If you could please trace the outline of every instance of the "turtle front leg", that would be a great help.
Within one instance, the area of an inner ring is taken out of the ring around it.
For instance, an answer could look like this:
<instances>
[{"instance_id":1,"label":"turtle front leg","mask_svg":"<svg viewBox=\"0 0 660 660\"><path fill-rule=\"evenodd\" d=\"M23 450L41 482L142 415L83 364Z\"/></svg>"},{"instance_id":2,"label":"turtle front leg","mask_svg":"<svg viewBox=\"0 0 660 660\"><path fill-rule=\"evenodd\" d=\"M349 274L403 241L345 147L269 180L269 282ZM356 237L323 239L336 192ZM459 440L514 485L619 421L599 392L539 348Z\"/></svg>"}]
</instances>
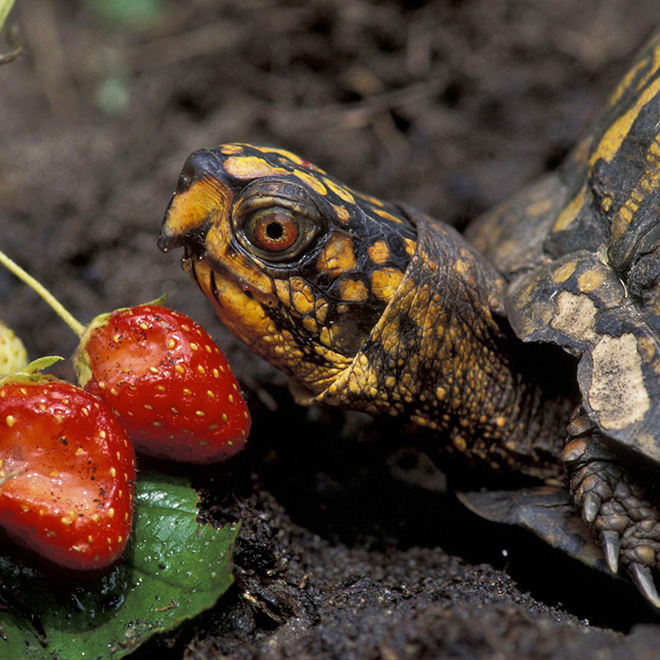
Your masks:
<instances>
[{"instance_id":1,"label":"turtle front leg","mask_svg":"<svg viewBox=\"0 0 660 660\"><path fill-rule=\"evenodd\" d=\"M567 474L571 495L582 516L592 529L601 547L608 565L613 573L618 573L619 564L625 565L634 582L645 597L654 607L660 608L660 597L653 580L652 569L660 568L660 510L657 496L650 489L642 487L634 474L621 465L620 459L608 449L608 440L595 426L586 415L579 411L568 426L569 435L561 458Z\"/></svg>"}]
</instances>

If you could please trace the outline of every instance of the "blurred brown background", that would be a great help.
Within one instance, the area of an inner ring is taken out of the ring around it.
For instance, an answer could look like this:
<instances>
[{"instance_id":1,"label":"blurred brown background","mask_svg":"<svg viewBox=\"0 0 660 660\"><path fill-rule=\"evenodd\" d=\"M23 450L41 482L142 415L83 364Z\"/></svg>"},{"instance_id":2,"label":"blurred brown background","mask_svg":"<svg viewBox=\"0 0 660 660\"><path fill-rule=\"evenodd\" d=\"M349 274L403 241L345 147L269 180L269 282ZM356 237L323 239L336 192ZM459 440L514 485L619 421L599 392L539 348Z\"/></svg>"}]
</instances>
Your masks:
<instances>
[{"instance_id":1,"label":"blurred brown background","mask_svg":"<svg viewBox=\"0 0 660 660\"><path fill-rule=\"evenodd\" d=\"M0 247L49 287L82 322L108 309L149 301L167 291L170 304L202 321L226 351L254 409L255 430L250 451L237 468L219 468L234 489L216 507L244 520L242 554L237 558L238 584L211 616L158 646L161 657L220 657L322 657L581 658L651 658L660 641L656 626L642 628L626 639L609 630L588 628L585 617L607 628L626 631L640 619L656 620L638 605L633 591L589 592L611 588L611 581L588 583L589 577L525 541L503 558L498 532L462 521L457 531L438 531L446 521L409 522L417 508L434 507L391 482L372 465L388 456L375 443L350 444L356 423L294 408L282 387L282 379L251 356L223 330L179 266L177 255L161 255L155 246L162 215L185 158L192 150L233 140L268 143L294 150L364 192L410 202L460 227L543 172L556 166L582 135L635 52L660 22L660 0L307 0L187 0L19 0L8 22L17 26L24 53L17 62L0 68ZM75 337L35 296L8 274L0 271L0 314L23 338L31 355L73 353ZM372 496L395 508L409 496L408 510L385 509L378 524L371 523ZM211 472L201 475L211 493L225 487ZM330 449L310 448L310 438L326 434ZM246 584L257 594L255 607L244 601ZM277 433L288 438L275 448L268 446ZM463 558L462 562L442 553L436 544ZM70 364L58 369L71 376Z\"/></svg>"}]
</instances>

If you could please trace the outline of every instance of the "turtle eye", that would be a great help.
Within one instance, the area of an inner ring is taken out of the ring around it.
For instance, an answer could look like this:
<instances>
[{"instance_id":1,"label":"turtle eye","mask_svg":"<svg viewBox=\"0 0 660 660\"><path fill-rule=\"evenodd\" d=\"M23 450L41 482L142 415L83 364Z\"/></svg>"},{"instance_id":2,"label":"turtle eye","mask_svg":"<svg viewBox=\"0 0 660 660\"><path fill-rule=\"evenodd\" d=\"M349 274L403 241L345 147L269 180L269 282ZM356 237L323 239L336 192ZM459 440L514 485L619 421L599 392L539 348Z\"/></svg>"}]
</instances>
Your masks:
<instances>
[{"instance_id":1,"label":"turtle eye","mask_svg":"<svg viewBox=\"0 0 660 660\"><path fill-rule=\"evenodd\" d=\"M258 179L247 185L235 202L232 210L231 221L235 237L239 245L251 255L269 263L274 267L287 265L300 259L322 234L327 225L319 206L312 194L297 183L286 180L274 179Z\"/></svg>"},{"instance_id":2,"label":"turtle eye","mask_svg":"<svg viewBox=\"0 0 660 660\"><path fill-rule=\"evenodd\" d=\"M266 252L275 254L285 252L295 245L300 235L300 227L295 215L287 209L277 208L268 208L255 212L249 219L245 228L246 238L256 247Z\"/></svg>"}]
</instances>

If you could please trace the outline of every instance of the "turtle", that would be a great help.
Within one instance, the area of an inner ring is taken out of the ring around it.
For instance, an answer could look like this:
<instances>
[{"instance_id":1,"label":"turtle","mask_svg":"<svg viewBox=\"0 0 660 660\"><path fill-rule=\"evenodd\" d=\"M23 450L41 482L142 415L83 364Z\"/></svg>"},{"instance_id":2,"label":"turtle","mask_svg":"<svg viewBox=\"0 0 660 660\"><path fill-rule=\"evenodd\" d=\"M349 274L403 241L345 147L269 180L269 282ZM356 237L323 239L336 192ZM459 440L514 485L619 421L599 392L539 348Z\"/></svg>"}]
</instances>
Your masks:
<instances>
[{"instance_id":1,"label":"turtle","mask_svg":"<svg viewBox=\"0 0 660 660\"><path fill-rule=\"evenodd\" d=\"M660 215L660 33L642 49L589 132L559 166L489 212L474 219L462 233L406 203L383 200L358 192L307 160L279 147L238 142L197 150L188 157L166 211L158 241L163 251L184 247L183 265L214 306L221 321L250 348L290 377L300 403L329 405L403 419L435 437L441 465L461 464L481 475L497 476L498 487L456 493L469 509L488 520L524 526L558 549L611 575L627 574L654 609L660 608L653 572L660 567Z\"/></svg>"}]
</instances>

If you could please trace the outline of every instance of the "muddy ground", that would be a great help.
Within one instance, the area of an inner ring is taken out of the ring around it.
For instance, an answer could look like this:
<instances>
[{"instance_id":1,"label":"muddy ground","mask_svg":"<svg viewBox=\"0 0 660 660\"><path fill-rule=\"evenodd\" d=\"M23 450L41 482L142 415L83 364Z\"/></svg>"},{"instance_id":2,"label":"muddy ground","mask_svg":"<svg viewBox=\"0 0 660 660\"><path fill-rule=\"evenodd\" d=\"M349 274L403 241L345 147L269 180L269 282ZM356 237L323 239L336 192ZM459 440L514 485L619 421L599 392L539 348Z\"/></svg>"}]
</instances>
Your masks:
<instances>
[{"instance_id":1,"label":"muddy ground","mask_svg":"<svg viewBox=\"0 0 660 660\"><path fill-rule=\"evenodd\" d=\"M364 416L294 406L283 378L251 356L221 327L171 255L160 255L155 242L161 218L184 158L194 149L234 140L274 143L298 152L358 188L383 197L406 200L459 227L559 162L584 132L632 56L660 20L660 0L459 0L363 2L359 0L143 2L147 16L132 21L109 12L117 3L41 0L39 8L21 1L12 18L19 25L24 57L0 70L0 246L37 276L84 322L102 311L170 295L170 304L202 321L225 349L251 405L255 424L248 449L232 463L194 473L210 514L220 520L244 520L236 561L237 583L210 613L134 655L138 658L444 658L471 659L658 658L660 620L627 584L590 572L520 531L486 524L462 509L445 489L445 477L409 449L412 439ZM34 296L7 274L0 272L0 312L24 339L32 355L73 352L76 339ZM59 369L70 377L70 364Z\"/></svg>"}]
</instances>

